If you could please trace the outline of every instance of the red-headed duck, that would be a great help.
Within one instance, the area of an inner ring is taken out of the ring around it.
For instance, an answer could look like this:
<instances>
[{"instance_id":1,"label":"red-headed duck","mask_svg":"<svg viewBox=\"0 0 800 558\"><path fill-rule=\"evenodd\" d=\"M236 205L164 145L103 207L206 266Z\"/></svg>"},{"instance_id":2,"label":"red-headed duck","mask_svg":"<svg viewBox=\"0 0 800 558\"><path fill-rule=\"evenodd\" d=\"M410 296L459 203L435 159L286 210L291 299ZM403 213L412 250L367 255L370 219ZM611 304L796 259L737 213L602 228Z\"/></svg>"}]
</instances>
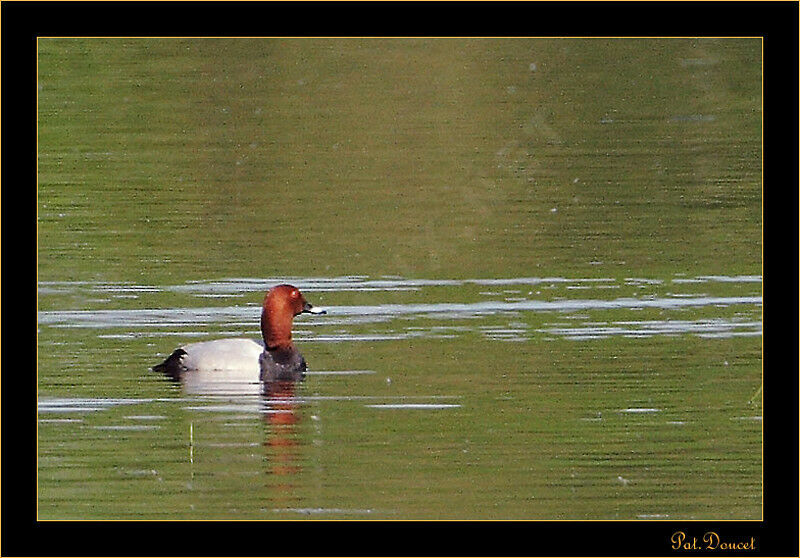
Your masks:
<instances>
[{"instance_id":1,"label":"red-headed duck","mask_svg":"<svg viewBox=\"0 0 800 558\"><path fill-rule=\"evenodd\" d=\"M189 344L177 349L162 363L153 367L154 371L163 372L178 380L185 372L200 371L241 372L252 378L258 377L262 382L303 380L307 368L305 360L292 342L292 328L293 318L301 313L322 314L326 312L309 304L300 291L294 286L283 284L270 288L264 299L261 318L262 343L242 338L223 339Z\"/></svg>"}]
</instances>

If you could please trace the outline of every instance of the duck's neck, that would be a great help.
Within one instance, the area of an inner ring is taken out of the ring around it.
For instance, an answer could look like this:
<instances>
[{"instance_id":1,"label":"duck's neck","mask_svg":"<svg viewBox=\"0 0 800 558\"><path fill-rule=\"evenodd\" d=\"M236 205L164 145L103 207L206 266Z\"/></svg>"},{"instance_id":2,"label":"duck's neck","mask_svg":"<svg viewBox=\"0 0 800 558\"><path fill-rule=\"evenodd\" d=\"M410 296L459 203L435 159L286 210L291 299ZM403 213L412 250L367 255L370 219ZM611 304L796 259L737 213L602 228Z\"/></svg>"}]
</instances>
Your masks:
<instances>
[{"instance_id":1,"label":"duck's neck","mask_svg":"<svg viewBox=\"0 0 800 558\"><path fill-rule=\"evenodd\" d=\"M266 304L262 311L261 318L261 329L266 348L271 351L276 350L286 350L293 348L292 339L292 326L293 316L291 312L280 312Z\"/></svg>"}]
</instances>

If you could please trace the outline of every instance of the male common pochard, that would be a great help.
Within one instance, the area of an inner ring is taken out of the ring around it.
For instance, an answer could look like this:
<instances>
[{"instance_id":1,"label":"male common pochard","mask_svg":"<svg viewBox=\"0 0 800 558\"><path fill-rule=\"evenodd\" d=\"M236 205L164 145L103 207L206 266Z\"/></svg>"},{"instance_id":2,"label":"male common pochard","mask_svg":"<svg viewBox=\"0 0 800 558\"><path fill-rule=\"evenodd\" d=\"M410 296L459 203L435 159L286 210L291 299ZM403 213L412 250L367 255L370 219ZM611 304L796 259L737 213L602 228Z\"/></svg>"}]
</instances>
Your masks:
<instances>
[{"instance_id":1,"label":"male common pochard","mask_svg":"<svg viewBox=\"0 0 800 558\"><path fill-rule=\"evenodd\" d=\"M313 307L295 286L283 284L271 288L266 294L263 304L261 320L262 343L250 339L238 338L224 339L188 344L177 349L162 363L153 367L153 371L164 372L176 380L193 371L243 372L246 377L259 378L262 382L303 380L307 368L305 360L292 342L292 328L293 318L301 313L326 314L325 310Z\"/></svg>"}]
</instances>

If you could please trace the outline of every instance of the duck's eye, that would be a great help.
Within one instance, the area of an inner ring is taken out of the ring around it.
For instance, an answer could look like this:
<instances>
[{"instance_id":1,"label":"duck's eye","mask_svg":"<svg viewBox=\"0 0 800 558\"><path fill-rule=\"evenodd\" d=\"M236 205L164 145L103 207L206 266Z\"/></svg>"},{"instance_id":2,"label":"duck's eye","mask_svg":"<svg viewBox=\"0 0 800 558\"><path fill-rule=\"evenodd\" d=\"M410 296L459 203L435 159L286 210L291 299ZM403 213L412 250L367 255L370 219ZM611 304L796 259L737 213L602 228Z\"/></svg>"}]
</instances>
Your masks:
<instances>
[{"instance_id":1,"label":"duck's eye","mask_svg":"<svg viewBox=\"0 0 800 558\"><path fill-rule=\"evenodd\" d=\"M299 291L297 290L293 290L290 294L291 297L293 298L297 298L299 295Z\"/></svg>"}]
</instances>

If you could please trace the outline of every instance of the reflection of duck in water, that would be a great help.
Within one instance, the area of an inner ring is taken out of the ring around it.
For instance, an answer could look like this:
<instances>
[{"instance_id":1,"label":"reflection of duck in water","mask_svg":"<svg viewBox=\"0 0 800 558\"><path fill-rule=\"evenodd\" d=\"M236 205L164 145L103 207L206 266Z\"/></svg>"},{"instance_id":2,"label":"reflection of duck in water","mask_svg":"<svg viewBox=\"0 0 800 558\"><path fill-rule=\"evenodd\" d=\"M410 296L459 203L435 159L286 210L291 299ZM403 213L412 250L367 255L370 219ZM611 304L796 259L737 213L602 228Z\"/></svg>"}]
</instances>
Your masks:
<instances>
[{"instance_id":1,"label":"reflection of duck in water","mask_svg":"<svg viewBox=\"0 0 800 558\"><path fill-rule=\"evenodd\" d=\"M269 471L276 475L291 475L300 471L298 441L295 430L300 418L298 412L298 403L295 396L295 382L289 381L272 381L264 383L264 421L268 425L267 438L264 444L268 457L267 461L271 466ZM284 486L278 483L278 487L289 489L288 485Z\"/></svg>"},{"instance_id":2,"label":"reflection of duck in water","mask_svg":"<svg viewBox=\"0 0 800 558\"><path fill-rule=\"evenodd\" d=\"M177 349L162 363L153 367L154 371L163 372L176 380L193 371L218 371L220 380L231 375L240 381L247 379L252 382L291 381L303 380L307 363L292 342L292 328L293 318L302 313L325 314L324 310L313 307L296 287L284 284L271 288L265 296L261 317L262 343L242 338L223 339L189 344Z\"/></svg>"}]
</instances>

